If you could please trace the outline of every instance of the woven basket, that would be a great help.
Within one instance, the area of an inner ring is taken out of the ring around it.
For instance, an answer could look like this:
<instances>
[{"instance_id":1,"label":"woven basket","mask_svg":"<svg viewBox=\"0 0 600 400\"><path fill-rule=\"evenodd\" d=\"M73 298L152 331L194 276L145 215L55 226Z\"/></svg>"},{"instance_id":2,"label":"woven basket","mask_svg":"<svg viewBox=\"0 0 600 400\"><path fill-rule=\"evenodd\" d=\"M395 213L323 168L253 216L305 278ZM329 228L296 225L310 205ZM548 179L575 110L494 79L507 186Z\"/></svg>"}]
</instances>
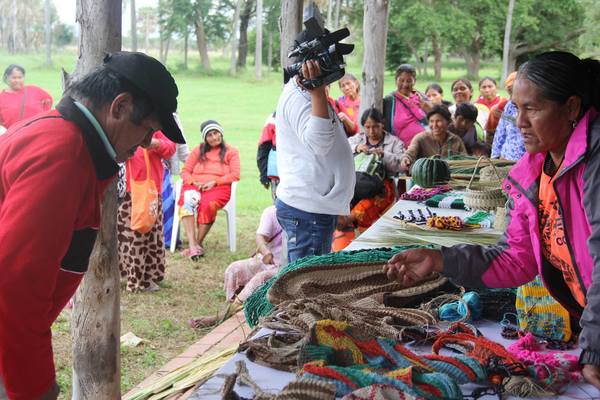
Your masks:
<instances>
[{"instance_id":1,"label":"woven basket","mask_svg":"<svg viewBox=\"0 0 600 400\"><path fill-rule=\"evenodd\" d=\"M501 230L499 231L503 231L505 230L507 225L507 221L506 217L507 211L505 207L497 207L496 210L494 222L494 229Z\"/></svg>"},{"instance_id":2,"label":"woven basket","mask_svg":"<svg viewBox=\"0 0 600 400\"><path fill-rule=\"evenodd\" d=\"M503 166L499 166L492 165L482 168L479 172L479 182L492 182L496 181L498 176L497 173L499 174L500 179L505 179L508 175L513 166L514 165Z\"/></svg>"},{"instance_id":3,"label":"woven basket","mask_svg":"<svg viewBox=\"0 0 600 400\"><path fill-rule=\"evenodd\" d=\"M480 163L485 157L481 156L478 160L475 169L467 186L464 198L464 203L467 208L474 210L478 210L489 211L494 210L498 207L503 207L506 203L507 200L501 188L500 188L502 181L501 177L494 164L490 162L490 164L494 170L499 183L497 188L482 187L476 188L473 184L474 179Z\"/></svg>"}]
</instances>

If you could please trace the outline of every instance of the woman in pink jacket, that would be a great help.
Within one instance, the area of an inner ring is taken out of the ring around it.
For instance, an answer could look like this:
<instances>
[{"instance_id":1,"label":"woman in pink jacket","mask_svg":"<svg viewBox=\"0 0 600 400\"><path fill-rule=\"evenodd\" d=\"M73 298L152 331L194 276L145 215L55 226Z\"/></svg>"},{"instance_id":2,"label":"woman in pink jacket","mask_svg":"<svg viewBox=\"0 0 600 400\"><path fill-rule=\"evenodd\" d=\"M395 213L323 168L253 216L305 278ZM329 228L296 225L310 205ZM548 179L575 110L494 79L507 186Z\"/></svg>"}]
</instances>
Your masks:
<instances>
[{"instance_id":1,"label":"woman in pink jacket","mask_svg":"<svg viewBox=\"0 0 600 400\"><path fill-rule=\"evenodd\" d=\"M600 273L600 145L600 62L590 59L582 60L568 52L550 52L539 55L521 67L514 85L512 99L518 110L516 123L522 134L527 152L513 168L502 186L509 196L507 229L499 243L494 246L460 245L438 250L424 249L411 250L394 255L385 267L388 277L408 284L420 280L435 271L441 272L457 283L471 287L487 287L491 288L514 287L527 283L540 275L550 294L576 318L580 319L581 331L578 342L582 350L580 361L583 366L583 374L588 382L600 389Z\"/></svg>"}]
</instances>

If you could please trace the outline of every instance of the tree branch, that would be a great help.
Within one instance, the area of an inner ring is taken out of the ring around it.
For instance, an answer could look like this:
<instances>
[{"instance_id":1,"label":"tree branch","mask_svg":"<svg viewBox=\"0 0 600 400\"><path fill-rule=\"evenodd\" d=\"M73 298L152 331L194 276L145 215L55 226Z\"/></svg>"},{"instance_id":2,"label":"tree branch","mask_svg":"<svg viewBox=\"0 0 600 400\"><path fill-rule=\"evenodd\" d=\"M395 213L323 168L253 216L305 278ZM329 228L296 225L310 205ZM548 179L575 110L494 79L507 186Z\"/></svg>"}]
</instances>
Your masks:
<instances>
[{"instance_id":1,"label":"tree branch","mask_svg":"<svg viewBox=\"0 0 600 400\"><path fill-rule=\"evenodd\" d=\"M578 37L585 32L585 28L579 28L567 34L565 37L551 43L547 43L529 44L529 45L517 43L512 49L514 59L520 55L532 52L546 48L550 48L558 45L565 42L569 41Z\"/></svg>"}]
</instances>

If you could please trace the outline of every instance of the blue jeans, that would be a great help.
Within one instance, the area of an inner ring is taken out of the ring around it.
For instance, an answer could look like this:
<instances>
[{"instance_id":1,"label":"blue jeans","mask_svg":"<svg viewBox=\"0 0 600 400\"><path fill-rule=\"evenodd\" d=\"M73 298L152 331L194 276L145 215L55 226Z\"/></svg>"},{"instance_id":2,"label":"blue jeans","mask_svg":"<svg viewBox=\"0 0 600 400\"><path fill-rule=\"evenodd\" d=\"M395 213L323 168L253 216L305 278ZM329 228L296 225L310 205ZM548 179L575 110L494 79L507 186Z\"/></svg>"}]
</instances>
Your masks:
<instances>
[{"instance_id":1,"label":"blue jeans","mask_svg":"<svg viewBox=\"0 0 600 400\"><path fill-rule=\"evenodd\" d=\"M290 206L278 199L275 201L277 218L281 226L286 233L288 240L287 245L288 257L288 261L291 262L306 256L327 254L331 252L332 239L336 224L337 216L305 212Z\"/></svg>"}]
</instances>

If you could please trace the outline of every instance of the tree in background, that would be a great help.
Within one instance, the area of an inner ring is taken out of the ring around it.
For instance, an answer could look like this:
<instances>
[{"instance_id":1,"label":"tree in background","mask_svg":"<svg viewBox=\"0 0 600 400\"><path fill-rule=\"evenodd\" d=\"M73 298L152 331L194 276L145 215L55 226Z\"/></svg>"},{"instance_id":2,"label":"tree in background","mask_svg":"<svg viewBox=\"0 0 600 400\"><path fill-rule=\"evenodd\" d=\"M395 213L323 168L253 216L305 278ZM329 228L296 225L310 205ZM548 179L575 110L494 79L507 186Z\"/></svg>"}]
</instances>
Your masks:
<instances>
[{"instance_id":1,"label":"tree in background","mask_svg":"<svg viewBox=\"0 0 600 400\"><path fill-rule=\"evenodd\" d=\"M157 9L153 7L146 6L139 9L137 15L137 29L143 34L144 46L144 51L149 53L150 47L150 37L157 32L157 24L158 20L157 15Z\"/></svg>"},{"instance_id":2,"label":"tree in background","mask_svg":"<svg viewBox=\"0 0 600 400\"><path fill-rule=\"evenodd\" d=\"M23 52L38 51L45 43L46 22L45 19L45 0L0 0L0 48L3 48L13 53L18 52ZM50 32L58 20L56 9L53 3L48 4L50 15Z\"/></svg>"},{"instance_id":3,"label":"tree in background","mask_svg":"<svg viewBox=\"0 0 600 400\"><path fill-rule=\"evenodd\" d=\"M242 0L243 5L242 6L239 21L239 38L238 49L237 68L246 68L246 63L248 51L248 28L251 17L255 14L256 9L255 8L256 0Z\"/></svg>"},{"instance_id":4,"label":"tree in background","mask_svg":"<svg viewBox=\"0 0 600 400\"><path fill-rule=\"evenodd\" d=\"M585 30L585 12L581 1L575 0L518 0L515 6L509 52L508 67L509 71L515 70L519 64L542 52L552 50L567 50L577 53L579 44L578 40ZM598 2L591 5L591 10L598 10Z\"/></svg>"}]
</instances>

